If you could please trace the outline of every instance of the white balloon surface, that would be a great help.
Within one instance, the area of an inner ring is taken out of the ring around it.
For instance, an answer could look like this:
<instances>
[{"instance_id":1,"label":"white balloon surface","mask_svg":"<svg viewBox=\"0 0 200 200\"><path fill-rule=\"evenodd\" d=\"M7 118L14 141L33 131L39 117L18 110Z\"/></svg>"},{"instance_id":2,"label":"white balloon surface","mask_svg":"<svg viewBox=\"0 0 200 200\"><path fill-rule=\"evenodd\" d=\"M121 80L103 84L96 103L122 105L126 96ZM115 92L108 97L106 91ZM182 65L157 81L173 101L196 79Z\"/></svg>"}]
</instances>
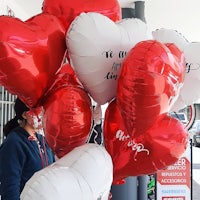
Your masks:
<instances>
[{"instance_id":1,"label":"white balloon surface","mask_svg":"<svg viewBox=\"0 0 200 200\"><path fill-rule=\"evenodd\" d=\"M108 102L114 98L116 94L116 90L118 75L121 69L123 61L130 49L134 47L138 42L154 38L153 37L150 31L145 23L138 19L131 18L122 20L117 23L114 22L107 17L97 13L92 12L88 13L82 13L72 22L66 36L66 41L69 52L70 62L83 86L98 104L102 105Z\"/></svg>"},{"instance_id":2,"label":"white balloon surface","mask_svg":"<svg viewBox=\"0 0 200 200\"><path fill-rule=\"evenodd\" d=\"M189 43L187 40L182 34L175 30L171 29L170 29L160 28L162 29L158 29L152 32L152 34L154 38L155 39L160 42L165 43L173 43L181 50L183 50L185 46Z\"/></svg>"},{"instance_id":3,"label":"white balloon surface","mask_svg":"<svg viewBox=\"0 0 200 200\"><path fill-rule=\"evenodd\" d=\"M57 161L53 164L35 173L32 177L26 184L21 194L21 200L56 200L54 199L63 200L69 199L72 200L95 200L99 199L104 200L108 200L108 198L113 178L113 167L111 158L103 146L98 145L94 144L86 144L76 148Z\"/></svg>"},{"instance_id":4,"label":"white balloon surface","mask_svg":"<svg viewBox=\"0 0 200 200\"><path fill-rule=\"evenodd\" d=\"M200 42L192 42L194 43L190 43L186 46L185 47L183 51L185 56L186 62L186 74L183 87L182 88L180 92L179 98L175 104L174 106L178 107L178 105L177 104L182 101L186 104L184 105L190 105L195 103L199 98L200 100L200 91L199 87L200 83L200 58L199 54L200 50Z\"/></svg>"}]
</instances>

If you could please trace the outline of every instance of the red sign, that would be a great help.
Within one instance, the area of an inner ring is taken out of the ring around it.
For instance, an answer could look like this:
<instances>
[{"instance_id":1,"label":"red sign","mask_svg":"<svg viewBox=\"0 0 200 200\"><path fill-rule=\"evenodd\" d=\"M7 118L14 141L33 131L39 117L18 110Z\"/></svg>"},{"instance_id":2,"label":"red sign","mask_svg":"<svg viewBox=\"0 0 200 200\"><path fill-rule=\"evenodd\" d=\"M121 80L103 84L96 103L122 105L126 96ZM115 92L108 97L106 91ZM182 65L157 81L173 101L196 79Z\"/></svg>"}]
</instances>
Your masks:
<instances>
[{"instance_id":1,"label":"red sign","mask_svg":"<svg viewBox=\"0 0 200 200\"><path fill-rule=\"evenodd\" d=\"M162 170L157 173L158 174L157 178L158 177L157 181L162 185L186 185L190 188L191 183L190 176L190 163L186 157L182 157L173 165L169 166L166 170Z\"/></svg>"},{"instance_id":2,"label":"red sign","mask_svg":"<svg viewBox=\"0 0 200 200\"><path fill-rule=\"evenodd\" d=\"M192 199L191 192L191 156L192 156L191 152L192 144L190 143L187 148L183 155L180 157L176 163L170 166L163 170L159 170L157 173L157 182L156 187L157 199L160 200L190 200Z\"/></svg>"}]
</instances>

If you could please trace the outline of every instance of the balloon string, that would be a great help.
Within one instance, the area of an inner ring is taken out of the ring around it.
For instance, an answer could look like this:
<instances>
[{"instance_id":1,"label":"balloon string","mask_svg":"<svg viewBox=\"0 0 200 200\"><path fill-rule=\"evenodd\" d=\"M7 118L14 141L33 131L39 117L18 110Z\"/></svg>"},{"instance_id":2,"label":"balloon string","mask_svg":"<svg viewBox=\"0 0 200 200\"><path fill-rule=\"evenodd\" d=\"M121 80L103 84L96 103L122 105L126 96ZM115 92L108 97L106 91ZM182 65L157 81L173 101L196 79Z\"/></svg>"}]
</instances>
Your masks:
<instances>
[{"instance_id":1,"label":"balloon string","mask_svg":"<svg viewBox=\"0 0 200 200\"><path fill-rule=\"evenodd\" d=\"M40 145L37 141L39 153L42 164L42 168L46 167L45 166L43 155L40 147Z\"/></svg>"},{"instance_id":2,"label":"balloon string","mask_svg":"<svg viewBox=\"0 0 200 200\"><path fill-rule=\"evenodd\" d=\"M94 124L91 131L86 143L90 143L90 141L94 133L95 133L94 139L93 139L95 144L96 144L104 146L104 141L103 132L101 131L102 132L98 132L95 128L96 125L100 125L98 124ZM100 144L98 143L97 139L99 134L101 134L101 139Z\"/></svg>"},{"instance_id":3,"label":"balloon string","mask_svg":"<svg viewBox=\"0 0 200 200\"><path fill-rule=\"evenodd\" d=\"M43 146L44 150L44 154L46 163L46 167L48 165L49 161L48 162L48 157L45 143L45 139L43 135L42 138Z\"/></svg>"},{"instance_id":4,"label":"balloon string","mask_svg":"<svg viewBox=\"0 0 200 200\"><path fill-rule=\"evenodd\" d=\"M87 142L85 143L89 143L90 140L94 130L94 126L93 126L89 136Z\"/></svg>"},{"instance_id":5,"label":"balloon string","mask_svg":"<svg viewBox=\"0 0 200 200\"><path fill-rule=\"evenodd\" d=\"M97 144L98 144L96 140L98 136L98 132L94 129L95 136L94 137L94 143Z\"/></svg>"}]
</instances>

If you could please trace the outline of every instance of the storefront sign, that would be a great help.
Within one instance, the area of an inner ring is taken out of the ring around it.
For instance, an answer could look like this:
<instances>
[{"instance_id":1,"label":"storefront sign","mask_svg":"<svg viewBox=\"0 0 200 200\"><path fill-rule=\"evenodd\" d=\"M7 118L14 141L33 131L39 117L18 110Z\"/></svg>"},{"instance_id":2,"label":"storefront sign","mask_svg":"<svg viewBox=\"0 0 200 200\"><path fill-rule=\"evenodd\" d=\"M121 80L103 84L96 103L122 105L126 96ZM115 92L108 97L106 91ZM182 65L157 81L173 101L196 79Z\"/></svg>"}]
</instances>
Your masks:
<instances>
[{"instance_id":1,"label":"storefront sign","mask_svg":"<svg viewBox=\"0 0 200 200\"><path fill-rule=\"evenodd\" d=\"M190 144L184 154L179 159L176 163L168 167L167 169L158 171L157 176L157 184L156 190L157 196L157 200L191 200L191 153L192 155L191 148L191 144Z\"/></svg>"}]
</instances>

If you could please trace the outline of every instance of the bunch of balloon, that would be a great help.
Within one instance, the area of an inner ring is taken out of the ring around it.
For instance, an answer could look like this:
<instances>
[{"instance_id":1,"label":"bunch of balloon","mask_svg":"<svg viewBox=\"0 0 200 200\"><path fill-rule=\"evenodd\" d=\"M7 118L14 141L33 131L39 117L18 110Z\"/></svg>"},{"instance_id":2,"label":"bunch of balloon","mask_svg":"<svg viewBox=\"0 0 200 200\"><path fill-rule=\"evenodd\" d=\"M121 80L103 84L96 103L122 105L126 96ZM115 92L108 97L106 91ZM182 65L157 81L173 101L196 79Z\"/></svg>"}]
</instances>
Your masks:
<instances>
[{"instance_id":1,"label":"bunch of balloon","mask_svg":"<svg viewBox=\"0 0 200 200\"><path fill-rule=\"evenodd\" d=\"M79 155L90 150L85 144L90 133L92 124L92 109L91 98L100 105L110 102L105 115L104 127L105 147L112 159L114 170L113 172L110 160L107 173L101 174L103 181L98 178L99 191L84 193L86 200L93 200L99 198L104 200L108 199L108 191L111 186L111 182L116 183L122 182L126 177L152 173L176 161L180 154L184 151L187 137L185 131L180 124L166 114L173 103L183 82L183 72L182 55L175 46L165 45L155 41L144 20L133 18L122 20L120 4L117 0L76 0L72 1L56 0L44 0L41 13L34 16L24 22L16 18L5 16L0 16L0 26L8 28L0 30L0 84L6 88L9 92L16 95L30 107L44 106L44 130L48 142L60 161L52 166L55 170L68 169L72 161L77 162L82 161ZM90 167L86 162L91 158L86 156L82 167L86 175ZM104 147L98 148L92 156L100 158ZM67 165L56 168L67 156ZM99 171L104 171L105 165L100 165ZM88 179L95 180L95 173ZM140 2L134 1L137 9ZM77 150L73 151L77 147L81 147L81 152ZM93 173L96 165L91 165ZM86 184L81 184L81 192ZM43 172L48 174L49 168ZM72 187L78 186L73 182ZM144 159L147 164L143 166ZM48 199L52 198L47 193ZM64 172L60 172L60 178ZM55 180L54 176L50 182ZM101 186L106 184L106 188ZM38 178L40 174L34 177ZM58 191L62 193L63 189Z\"/></svg>"}]
</instances>

